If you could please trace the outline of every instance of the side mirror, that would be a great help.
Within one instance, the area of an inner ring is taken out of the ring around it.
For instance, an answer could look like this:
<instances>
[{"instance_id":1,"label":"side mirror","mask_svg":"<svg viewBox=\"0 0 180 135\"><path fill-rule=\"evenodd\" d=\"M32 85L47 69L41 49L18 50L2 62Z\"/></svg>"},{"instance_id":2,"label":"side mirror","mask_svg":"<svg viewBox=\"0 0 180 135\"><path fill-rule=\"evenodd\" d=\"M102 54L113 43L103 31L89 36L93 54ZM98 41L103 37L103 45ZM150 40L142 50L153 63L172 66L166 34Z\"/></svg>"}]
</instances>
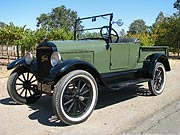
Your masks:
<instances>
[{"instance_id":1,"label":"side mirror","mask_svg":"<svg viewBox=\"0 0 180 135\"><path fill-rule=\"evenodd\" d=\"M122 26L124 24L122 20L123 19L118 19L115 23L113 20L112 24L116 23L118 26Z\"/></svg>"},{"instance_id":2,"label":"side mirror","mask_svg":"<svg viewBox=\"0 0 180 135\"><path fill-rule=\"evenodd\" d=\"M120 19L116 22L118 26L122 26L124 24L122 20L123 19Z\"/></svg>"}]
</instances>

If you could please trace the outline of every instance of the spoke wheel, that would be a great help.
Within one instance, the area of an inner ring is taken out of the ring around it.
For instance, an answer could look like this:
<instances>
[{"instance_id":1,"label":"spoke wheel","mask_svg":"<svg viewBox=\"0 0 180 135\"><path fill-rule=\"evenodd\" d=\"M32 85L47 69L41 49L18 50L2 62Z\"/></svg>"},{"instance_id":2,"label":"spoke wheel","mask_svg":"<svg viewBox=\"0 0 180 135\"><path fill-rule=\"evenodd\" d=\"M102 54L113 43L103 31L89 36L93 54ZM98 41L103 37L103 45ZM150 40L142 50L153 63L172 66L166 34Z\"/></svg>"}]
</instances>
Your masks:
<instances>
[{"instance_id":1,"label":"spoke wheel","mask_svg":"<svg viewBox=\"0 0 180 135\"><path fill-rule=\"evenodd\" d=\"M164 65L161 63L157 62L154 70L153 80L149 81L148 83L149 89L152 94L156 96L156 95L160 95L163 91L165 86L166 79L166 75Z\"/></svg>"},{"instance_id":2,"label":"spoke wheel","mask_svg":"<svg viewBox=\"0 0 180 135\"><path fill-rule=\"evenodd\" d=\"M41 97L41 93L38 89L37 91L37 80L35 76L25 68L23 67L18 67L13 71L8 80L7 86L8 92L11 98L15 101L20 104L29 104L34 102Z\"/></svg>"},{"instance_id":3,"label":"spoke wheel","mask_svg":"<svg viewBox=\"0 0 180 135\"><path fill-rule=\"evenodd\" d=\"M61 120L67 124L76 124L84 121L87 119L94 109L97 101L97 87L96 83L94 79L88 72L81 70L76 70L69 73L62 78L58 83L55 88L55 90L53 96L53 106L55 113Z\"/></svg>"}]
</instances>

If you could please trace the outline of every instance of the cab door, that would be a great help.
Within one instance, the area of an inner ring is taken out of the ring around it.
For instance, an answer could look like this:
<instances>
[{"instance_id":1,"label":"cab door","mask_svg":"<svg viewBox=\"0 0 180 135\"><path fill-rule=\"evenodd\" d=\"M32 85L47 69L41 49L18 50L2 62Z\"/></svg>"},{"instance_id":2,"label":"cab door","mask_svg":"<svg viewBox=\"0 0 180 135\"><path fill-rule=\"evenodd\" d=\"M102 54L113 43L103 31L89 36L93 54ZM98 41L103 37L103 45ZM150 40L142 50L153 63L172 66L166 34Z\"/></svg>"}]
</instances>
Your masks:
<instances>
[{"instance_id":1,"label":"cab door","mask_svg":"<svg viewBox=\"0 0 180 135\"><path fill-rule=\"evenodd\" d=\"M129 53L130 49L130 45L129 44L119 43L114 43L110 45L110 70L116 70L121 69L119 70L127 69L129 65L129 59L130 55Z\"/></svg>"}]
</instances>

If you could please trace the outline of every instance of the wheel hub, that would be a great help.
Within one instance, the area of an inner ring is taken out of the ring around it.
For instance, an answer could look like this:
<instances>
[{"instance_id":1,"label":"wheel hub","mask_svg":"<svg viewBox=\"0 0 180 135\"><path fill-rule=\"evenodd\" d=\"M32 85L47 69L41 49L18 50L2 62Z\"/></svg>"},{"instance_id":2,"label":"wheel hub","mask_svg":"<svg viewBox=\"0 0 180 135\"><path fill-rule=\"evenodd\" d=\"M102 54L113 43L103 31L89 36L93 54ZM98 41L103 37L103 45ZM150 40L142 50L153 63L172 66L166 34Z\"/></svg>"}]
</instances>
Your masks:
<instances>
[{"instance_id":1,"label":"wheel hub","mask_svg":"<svg viewBox=\"0 0 180 135\"><path fill-rule=\"evenodd\" d=\"M75 94L74 97L74 99L77 99L81 101L84 101L85 98L79 94Z\"/></svg>"},{"instance_id":2,"label":"wheel hub","mask_svg":"<svg viewBox=\"0 0 180 135\"><path fill-rule=\"evenodd\" d=\"M23 84L23 87L26 89L30 89L31 87L31 83L29 81L25 81Z\"/></svg>"},{"instance_id":3,"label":"wheel hub","mask_svg":"<svg viewBox=\"0 0 180 135\"><path fill-rule=\"evenodd\" d=\"M85 98L83 96L79 96L79 100L82 101L84 101Z\"/></svg>"}]
</instances>

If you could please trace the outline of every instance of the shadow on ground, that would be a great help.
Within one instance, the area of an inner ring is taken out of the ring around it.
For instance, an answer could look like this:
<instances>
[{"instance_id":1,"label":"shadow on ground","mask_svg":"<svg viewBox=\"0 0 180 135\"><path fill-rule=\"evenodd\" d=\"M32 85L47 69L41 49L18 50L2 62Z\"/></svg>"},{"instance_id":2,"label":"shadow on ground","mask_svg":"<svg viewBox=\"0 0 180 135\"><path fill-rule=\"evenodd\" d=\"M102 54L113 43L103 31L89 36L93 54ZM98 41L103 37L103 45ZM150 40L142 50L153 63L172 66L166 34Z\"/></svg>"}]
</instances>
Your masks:
<instances>
[{"instance_id":1,"label":"shadow on ground","mask_svg":"<svg viewBox=\"0 0 180 135\"><path fill-rule=\"evenodd\" d=\"M129 100L137 97L138 96L151 96L151 94L147 89L143 88L143 85L131 85L133 86L126 87L116 91L106 90L103 91L102 89L100 90L98 102L96 108L96 109L100 109L114 104Z\"/></svg>"},{"instance_id":2,"label":"shadow on ground","mask_svg":"<svg viewBox=\"0 0 180 135\"><path fill-rule=\"evenodd\" d=\"M134 85L132 86L126 87L120 90L116 91L112 91L104 89L101 88L99 92L99 97L96 108L94 109L101 109L105 107L109 106L135 98L138 96L151 96L151 95L147 90L142 87L142 85ZM36 103L28 105L31 110L30 111L32 110L32 113L28 116L30 120L36 120L40 123L44 125L51 126L68 126L66 125L57 119L56 115L55 117L54 115L52 107L52 101L51 103L52 97L50 96L43 95ZM9 98L8 98L0 100L0 103L4 105L17 105L16 103Z\"/></svg>"}]
</instances>

